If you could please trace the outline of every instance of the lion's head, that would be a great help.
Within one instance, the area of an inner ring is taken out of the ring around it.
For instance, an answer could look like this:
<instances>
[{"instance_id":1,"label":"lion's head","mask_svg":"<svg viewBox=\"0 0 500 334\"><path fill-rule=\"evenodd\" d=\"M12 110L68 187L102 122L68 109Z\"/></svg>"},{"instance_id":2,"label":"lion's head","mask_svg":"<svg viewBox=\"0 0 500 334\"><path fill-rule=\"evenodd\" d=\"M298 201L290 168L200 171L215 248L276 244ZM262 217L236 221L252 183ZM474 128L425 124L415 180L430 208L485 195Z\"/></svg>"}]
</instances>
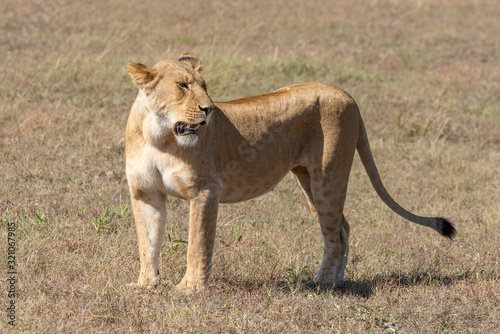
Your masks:
<instances>
[{"instance_id":1,"label":"lion's head","mask_svg":"<svg viewBox=\"0 0 500 334\"><path fill-rule=\"evenodd\" d=\"M151 67L137 63L128 63L128 71L135 85L139 88L142 95L142 102L146 104L144 109L153 114L158 124L158 129L162 132L171 130L178 144L184 146L191 146L196 144L198 140L198 131L199 127L208 123L210 118L209 114L215 107L206 90L206 84L200 73L203 66L198 57L190 53L183 53L177 61L162 61ZM170 133L162 133L167 136Z\"/></svg>"}]
</instances>

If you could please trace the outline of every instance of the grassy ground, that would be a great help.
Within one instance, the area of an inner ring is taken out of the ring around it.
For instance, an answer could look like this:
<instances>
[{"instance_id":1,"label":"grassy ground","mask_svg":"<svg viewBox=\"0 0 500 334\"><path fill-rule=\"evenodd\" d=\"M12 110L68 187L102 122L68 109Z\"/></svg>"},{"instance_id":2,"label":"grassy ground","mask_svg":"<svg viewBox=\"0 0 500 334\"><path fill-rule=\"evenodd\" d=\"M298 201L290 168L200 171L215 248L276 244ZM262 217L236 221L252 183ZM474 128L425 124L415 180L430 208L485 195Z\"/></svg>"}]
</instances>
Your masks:
<instances>
[{"instance_id":1,"label":"grassy ground","mask_svg":"<svg viewBox=\"0 0 500 334\"><path fill-rule=\"evenodd\" d=\"M0 331L35 333L209 332L242 333L316 332L491 333L500 331L500 267L498 257L500 222L500 37L500 8L495 0L461 1L251 1L127 1L3 0L0 4L0 167L1 266L8 277L8 223L15 223L17 279L15 328L7 324L8 284L2 284ZM137 278L139 267L137 245L124 172L124 132L127 114L137 92L126 74L127 61L138 61L151 65L162 59L174 59L187 50L201 56L209 91L215 101L263 93L293 83L314 80L338 85L347 90L359 103L382 178L393 196L404 206L419 214L448 216L459 230L455 241L444 240L431 230L411 225L390 212L376 196L357 158L353 166L345 213L351 224L350 256L344 289L326 292L305 289L303 282L311 279L319 267L322 253L321 234L293 177L287 177L275 191L258 199L221 208L212 283L205 292L187 297L172 290L185 271L188 204L169 198L168 236L161 256L161 285L153 291L131 292L121 287Z\"/></svg>"}]
</instances>

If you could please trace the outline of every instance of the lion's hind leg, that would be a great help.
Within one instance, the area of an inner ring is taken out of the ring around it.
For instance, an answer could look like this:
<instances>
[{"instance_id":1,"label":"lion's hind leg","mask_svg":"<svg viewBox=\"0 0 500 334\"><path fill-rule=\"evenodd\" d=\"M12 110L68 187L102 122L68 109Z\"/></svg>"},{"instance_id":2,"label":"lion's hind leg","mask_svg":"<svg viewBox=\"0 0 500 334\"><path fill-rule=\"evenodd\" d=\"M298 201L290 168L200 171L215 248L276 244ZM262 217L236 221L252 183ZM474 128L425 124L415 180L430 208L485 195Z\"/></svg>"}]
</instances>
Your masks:
<instances>
[{"instance_id":1,"label":"lion's hind leg","mask_svg":"<svg viewBox=\"0 0 500 334\"><path fill-rule=\"evenodd\" d=\"M337 278L336 284L339 285L343 283L344 281L345 270L347 265L348 260L349 248L349 237L350 227L344 215L342 215L342 223L340 239L342 244L342 248L344 253L341 271Z\"/></svg>"},{"instance_id":2,"label":"lion's hind leg","mask_svg":"<svg viewBox=\"0 0 500 334\"><path fill-rule=\"evenodd\" d=\"M314 203L314 201L311 188L311 179L310 175L308 171L305 167L299 166L294 168L293 167L292 171L296 177L305 194L308 201L309 207L314 216L317 218L317 212Z\"/></svg>"},{"instance_id":3,"label":"lion's hind leg","mask_svg":"<svg viewBox=\"0 0 500 334\"><path fill-rule=\"evenodd\" d=\"M320 268L314 280L318 284L323 284L337 286L343 283L344 279L345 268L347 264L348 253L349 249L349 226L343 214L341 206L338 203L334 205L335 199L331 205L322 203L329 200L324 198L320 199L315 197L315 201L318 219L320 224L324 241L323 258Z\"/></svg>"},{"instance_id":4,"label":"lion's hind leg","mask_svg":"<svg viewBox=\"0 0 500 334\"><path fill-rule=\"evenodd\" d=\"M311 210L319 222L324 240L324 252L321 266L314 280L316 284L331 286L343 284L344 279L344 275L348 257L349 245L349 225L343 214L343 207L347 182L340 184L328 184L332 182L326 182L326 178L319 175L315 177L311 177L311 175L305 167L296 167L292 171L297 178L307 198Z\"/></svg>"}]
</instances>

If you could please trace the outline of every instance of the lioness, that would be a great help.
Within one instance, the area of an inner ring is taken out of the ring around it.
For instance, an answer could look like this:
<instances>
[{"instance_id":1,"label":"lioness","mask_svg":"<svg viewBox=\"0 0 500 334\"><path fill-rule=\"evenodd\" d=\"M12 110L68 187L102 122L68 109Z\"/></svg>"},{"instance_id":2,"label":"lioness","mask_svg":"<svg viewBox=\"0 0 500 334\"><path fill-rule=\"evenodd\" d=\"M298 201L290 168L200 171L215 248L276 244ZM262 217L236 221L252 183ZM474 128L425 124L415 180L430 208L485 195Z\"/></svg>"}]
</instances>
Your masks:
<instances>
[{"instance_id":1,"label":"lioness","mask_svg":"<svg viewBox=\"0 0 500 334\"><path fill-rule=\"evenodd\" d=\"M405 210L390 197L383 185L372 157L366 132L356 103L348 94L339 88L314 82L286 87L268 94L215 104L207 93L206 84L200 73L202 65L198 57L190 53L185 53L176 61L162 61L151 67L135 63L128 63L128 71L139 92L130 112L126 130L126 169L138 239L140 259L140 272L138 282L131 285L150 287L159 284L159 258L166 222L166 195L190 200L190 211L186 274L176 288L188 292L199 290L206 286L211 273L218 207L219 203L231 203L251 199L272 190L289 171L294 173L306 196L311 210L320 223L324 241L323 261L313 282L321 284L339 284L343 282L349 247L349 225L343 214L343 209L350 170L356 148L375 190L380 197L394 212L415 223L432 228L450 239L456 234L453 225L443 218L417 216Z\"/></svg>"}]
</instances>

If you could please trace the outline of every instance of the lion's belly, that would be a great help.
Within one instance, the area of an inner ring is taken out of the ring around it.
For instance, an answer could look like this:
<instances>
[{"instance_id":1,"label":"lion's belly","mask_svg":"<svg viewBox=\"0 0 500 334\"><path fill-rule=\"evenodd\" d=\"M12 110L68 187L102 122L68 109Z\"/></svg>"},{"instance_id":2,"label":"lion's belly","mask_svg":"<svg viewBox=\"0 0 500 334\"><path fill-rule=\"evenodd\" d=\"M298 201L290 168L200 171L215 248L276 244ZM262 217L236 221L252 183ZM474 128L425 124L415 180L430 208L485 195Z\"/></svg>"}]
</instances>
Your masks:
<instances>
[{"instance_id":1,"label":"lion's belly","mask_svg":"<svg viewBox=\"0 0 500 334\"><path fill-rule=\"evenodd\" d=\"M240 173L230 177L221 177L222 183L222 187L220 199L220 203L233 203L248 200L262 195L274 189L277 185L285 176L288 173L289 169L281 169L279 170L263 171L260 173L255 173L255 171L241 171Z\"/></svg>"},{"instance_id":2,"label":"lion's belly","mask_svg":"<svg viewBox=\"0 0 500 334\"><path fill-rule=\"evenodd\" d=\"M288 135L289 131L275 132L270 130L249 139L245 138L236 145L225 144L226 150L220 150L217 162L217 174L222 183L220 202L225 203L239 202L257 197L273 189L285 176L288 172L300 162L300 145L297 145L296 137Z\"/></svg>"}]
</instances>

